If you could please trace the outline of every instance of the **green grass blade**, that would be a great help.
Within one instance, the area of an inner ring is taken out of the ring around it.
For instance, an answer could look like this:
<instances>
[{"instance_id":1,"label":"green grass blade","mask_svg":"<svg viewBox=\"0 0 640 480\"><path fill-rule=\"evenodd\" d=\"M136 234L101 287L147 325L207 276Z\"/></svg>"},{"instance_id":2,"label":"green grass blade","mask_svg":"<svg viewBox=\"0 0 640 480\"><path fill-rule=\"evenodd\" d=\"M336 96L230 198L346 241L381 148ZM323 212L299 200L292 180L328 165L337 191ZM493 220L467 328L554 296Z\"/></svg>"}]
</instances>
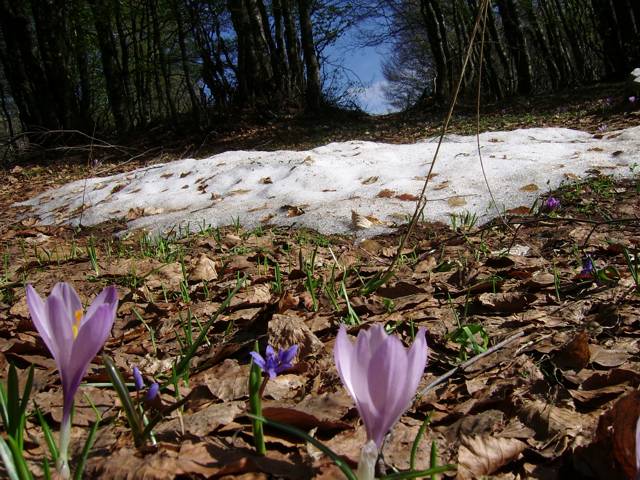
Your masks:
<instances>
[{"instance_id":1,"label":"green grass blade","mask_svg":"<svg viewBox=\"0 0 640 480\"><path fill-rule=\"evenodd\" d=\"M249 394L250 412L257 418L252 418L253 439L256 452L260 455L266 455L266 447L264 439L263 424L259 419L262 415L262 408L260 392L262 381L262 372L258 365L252 360L251 363L249 375ZM259 351L258 346L256 341L255 351Z\"/></svg>"},{"instance_id":2,"label":"green grass blade","mask_svg":"<svg viewBox=\"0 0 640 480\"><path fill-rule=\"evenodd\" d=\"M0 435L0 458L3 462L7 473L10 480L21 480L18 474L18 471L14 460L13 455L9 446L4 439Z\"/></svg>"},{"instance_id":3,"label":"green grass blade","mask_svg":"<svg viewBox=\"0 0 640 480\"><path fill-rule=\"evenodd\" d=\"M310 443L329 457L344 474L348 480L357 480L357 477L344 460L340 457L328 447L316 439L312 437L303 431L294 427L277 422L269 420L263 417L259 417L249 414L247 416L253 419L257 419L263 422L263 424L299 437Z\"/></svg>"},{"instance_id":4,"label":"green grass blade","mask_svg":"<svg viewBox=\"0 0 640 480\"><path fill-rule=\"evenodd\" d=\"M43 471L44 479L47 480L51 480L51 472L49 464L49 462L46 456L45 456L43 460Z\"/></svg>"},{"instance_id":5,"label":"green grass blade","mask_svg":"<svg viewBox=\"0 0 640 480\"><path fill-rule=\"evenodd\" d=\"M417 454L418 448L423 436L426 429L430 422L430 414L428 414L423 422L420 427L413 442L410 454L410 470L415 470L415 465Z\"/></svg>"},{"instance_id":6,"label":"green grass blade","mask_svg":"<svg viewBox=\"0 0 640 480\"><path fill-rule=\"evenodd\" d=\"M226 310L232 299L244 284L244 277L238 279L234 288L229 294L209 321L207 322L195 341L189 348L175 367L176 375L180 377L183 375L188 368L193 357L197 352L200 347L206 340L209 329L217 320L224 310Z\"/></svg>"},{"instance_id":7,"label":"green grass blade","mask_svg":"<svg viewBox=\"0 0 640 480\"><path fill-rule=\"evenodd\" d=\"M34 406L35 412L41 427L50 453L53 461L55 463L59 456L59 451L55 441L54 436L39 407L34 400Z\"/></svg>"},{"instance_id":8,"label":"green grass blade","mask_svg":"<svg viewBox=\"0 0 640 480\"><path fill-rule=\"evenodd\" d=\"M12 454L15 467L18 475L21 480L33 480L33 477L27 465L22 452L17 443L13 438L9 436L6 440L10 449Z\"/></svg>"},{"instance_id":9,"label":"green grass blade","mask_svg":"<svg viewBox=\"0 0 640 480\"><path fill-rule=\"evenodd\" d=\"M437 446L435 442L436 441L432 441L430 452L430 468L436 468L438 463L438 455ZM436 474L431 475L431 480L438 480L439 476Z\"/></svg>"},{"instance_id":10,"label":"green grass blade","mask_svg":"<svg viewBox=\"0 0 640 480\"><path fill-rule=\"evenodd\" d=\"M443 473L449 471L456 470L456 465L451 464L448 464L425 470L406 472L400 472L380 477L380 480L399 480L419 478L431 476L437 474Z\"/></svg>"},{"instance_id":11,"label":"green grass blade","mask_svg":"<svg viewBox=\"0 0 640 480\"><path fill-rule=\"evenodd\" d=\"M142 433L143 429L142 424L142 420L130 397L128 389L124 380L119 370L112 360L108 355L104 354L102 358L106 371L119 398L126 415L130 427L134 437L134 442L136 446L140 446L143 440Z\"/></svg>"},{"instance_id":12,"label":"green grass blade","mask_svg":"<svg viewBox=\"0 0 640 480\"><path fill-rule=\"evenodd\" d=\"M17 436L18 444L21 449L23 445L23 439L24 427L26 423L26 411L32 388L33 384L34 372L34 365L32 364L29 369L26 382L24 386L22 397L19 406L19 412L18 423L19 421Z\"/></svg>"},{"instance_id":13,"label":"green grass blade","mask_svg":"<svg viewBox=\"0 0 640 480\"><path fill-rule=\"evenodd\" d=\"M2 419L6 431L8 428L9 419L8 408L8 396L5 387L0 382L0 415Z\"/></svg>"},{"instance_id":14,"label":"green grass blade","mask_svg":"<svg viewBox=\"0 0 640 480\"><path fill-rule=\"evenodd\" d=\"M31 365L28 373L27 380L24 387L21 401L20 406L20 415L24 415L26 411L32 388L33 384L34 372L34 367L35 366Z\"/></svg>"},{"instance_id":15,"label":"green grass blade","mask_svg":"<svg viewBox=\"0 0 640 480\"><path fill-rule=\"evenodd\" d=\"M78 464L74 473L74 480L82 480L84 471L88 457L90 451L95 441L96 434L100 425L100 419L98 418L90 430L89 435L84 445L80 459Z\"/></svg>"},{"instance_id":16,"label":"green grass blade","mask_svg":"<svg viewBox=\"0 0 640 480\"><path fill-rule=\"evenodd\" d=\"M10 364L7 382L7 390L8 400L7 404L8 412L8 418L7 433L15 439L17 436L17 431L19 423L19 411L20 407L19 390L19 384L16 367L12 364Z\"/></svg>"}]
</instances>

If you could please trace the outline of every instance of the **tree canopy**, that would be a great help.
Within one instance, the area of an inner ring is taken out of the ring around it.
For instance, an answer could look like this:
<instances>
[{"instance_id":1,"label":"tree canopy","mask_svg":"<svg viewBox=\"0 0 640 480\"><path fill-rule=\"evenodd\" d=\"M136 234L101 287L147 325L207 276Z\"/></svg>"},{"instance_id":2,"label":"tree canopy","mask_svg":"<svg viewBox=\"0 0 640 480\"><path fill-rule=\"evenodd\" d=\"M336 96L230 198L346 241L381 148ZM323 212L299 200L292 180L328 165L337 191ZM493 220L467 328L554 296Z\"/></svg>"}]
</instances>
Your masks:
<instances>
[{"instance_id":1,"label":"tree canopy","mask_svg":"<svg viewBox=\"0 0 640 480\"><path fill-rule=\"evenodd\" d=\"M328 103L323 73L326 49L348 29L364 22L376 25L361 41L391 45L383 66L390 102L398 108L446 103L450 99L474 28L478 30L468 69L462 83L462 96L475 94L478 72L482 72L481 92L486 98L500 99L513 95L525 95L597 81L622 79L640 63L640 3L630 0L384 0L376 2L329 0L0 0L0 100L8 132L75 129L89 133L97 131L122 134L160 122L172 125L206 125L214 116L240 110L273 116L283 112L317 111Z\"/></svg>"}]
</instances>

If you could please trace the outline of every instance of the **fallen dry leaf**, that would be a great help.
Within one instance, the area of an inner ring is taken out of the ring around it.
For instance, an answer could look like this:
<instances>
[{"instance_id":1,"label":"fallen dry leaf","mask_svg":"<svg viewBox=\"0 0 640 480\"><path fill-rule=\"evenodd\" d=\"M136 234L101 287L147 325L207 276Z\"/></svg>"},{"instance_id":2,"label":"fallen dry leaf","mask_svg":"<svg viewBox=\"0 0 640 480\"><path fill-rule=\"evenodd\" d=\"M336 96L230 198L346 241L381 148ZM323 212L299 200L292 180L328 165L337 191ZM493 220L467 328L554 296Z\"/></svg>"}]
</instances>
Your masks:
<instances>
[{"instance_id":1,"label":"fallen dry leaf","mask_svg":"<svg viewBox=\"0 0 640 480\"><path fill-rule=\"evenodd\" d=\"M458 469L456 478L461 480L476 479L486 475L490 475L508 463L517 459L526 447L526 443L514 438L503 438L490 435L481 435L469 436L463 435L461 441L461 445L458 452Z\"/></svg>"}]
</instances>

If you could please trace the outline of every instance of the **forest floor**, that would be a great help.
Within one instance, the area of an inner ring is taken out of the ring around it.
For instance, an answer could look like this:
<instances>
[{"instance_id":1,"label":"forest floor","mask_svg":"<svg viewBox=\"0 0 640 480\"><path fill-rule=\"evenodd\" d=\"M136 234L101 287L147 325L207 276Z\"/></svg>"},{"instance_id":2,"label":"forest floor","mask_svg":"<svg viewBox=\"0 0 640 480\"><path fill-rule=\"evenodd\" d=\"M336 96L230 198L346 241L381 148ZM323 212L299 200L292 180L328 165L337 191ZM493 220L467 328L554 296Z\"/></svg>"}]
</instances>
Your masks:
<instances>
[{"instance_id":1,"label":"forest floor","mask_svg":"<svg viewBox=\"0 0 640 480\"><path fill-rule=\"evenodd\" d=\"M18 367L24 380L28 366L36 365L32 397L55 432L61 419L62 392L54 363L30 322L24 287L29 282L44 297L58 280L70 282L87 303L106 285L117 284L120 300L115 326L104 349L130 383L132 366L138 366L147 381L163 384L162 405L148 406L167 413L154 430L154 440L136 448L125 416L99 356L91 366L76 399L72 433L73 466L78 464L85 439L100 412L100 427L87 460L84 478L166 479L170 478L317 479L342 478L338 468L312 445L299 438L266 428L267 455L254 454L248 410L249 353L258 339L261 348L300 346L294 367L266 384L263 415L311 433L355 467L366 434L350 397L342 387L333 362L333 347L339 323L348 323L350 335L376 321L409 344L416 328L426 327L430 358L415 402L392 430L382 451L387 474L408 469L411 446L426 416L430 422L417 449L416 469L428 468L432 441L437 447L439 464L457 464L456 478L635 478L635 425L640 412L640 218L640 176L621 181L601 174L569 181L552 194L562 202L559 210L548 214L525 211L512 212L506 223L448 225L419 223L403 250L393 278L370 294L363 287L392 262L401 232L356 243L347 236L325 236L309 230L277 228L244 229L241 224L152 241L141 232L115 239L122 220L84 229L40 225L35 218L19 219L11 205L53 186L91 175L113 173L186 156L205 156L229 149L309 148L333 141L357 139L405 143L438 133L439 118L417 113L378 117L345 114L315 123L310 119L235 124L205 137L182 139L150 135L125 146L107 145L62 150L45 164L28 160L5 168L0 187L0 372L11 362ZM595 133L640 125L640 110L625 98L620 85L608 85L487 108L480 121L480 131L561 125ZM37 417L28 416L24 451L34 474L42 476L42 459L48 452ZM207 327L206 340L190 363L188 374L173 384L171 367ZM452 132L470 134L477 126L472 114L454 117ZM223 303L240 278L244 283L225 309ZM506 340L501 347L474 362L472 357ZM457 366L454 374L428 389L424 387ZM583 269L588 257L595 268Z\"/></svg>"}]
</instances>

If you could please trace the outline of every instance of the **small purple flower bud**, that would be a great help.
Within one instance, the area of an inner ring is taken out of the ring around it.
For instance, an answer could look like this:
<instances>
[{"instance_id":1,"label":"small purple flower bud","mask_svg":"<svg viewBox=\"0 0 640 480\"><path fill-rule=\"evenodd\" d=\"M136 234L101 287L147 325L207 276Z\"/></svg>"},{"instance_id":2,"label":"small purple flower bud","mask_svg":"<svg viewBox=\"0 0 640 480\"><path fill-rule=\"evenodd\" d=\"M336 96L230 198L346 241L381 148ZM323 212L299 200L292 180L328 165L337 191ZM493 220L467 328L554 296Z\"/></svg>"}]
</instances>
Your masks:
<instances>
[{"instance_id":1,"label":"small purple flower bud","mask_svg":"<svg viewBox=\"0 0 640 480\"><path fill-rule=\"evenodd\" d=\"M580 273L578 274L578 278L583 279L592 279L594 276L596 270L592 259L587 255L583 260L583 267Z\"/></svg>"},{"instance_id":2,"label":"small purple flower bud","mask_svg":"<svg viewBox=\"0 0 640 480\"><path fill-rule=\"evenodd\" d=\"M628 99L630 103L635 103L637 99L636 96L630 96Z\"/></svg>"},{"instance_id":3,"label":"small purple flower bud","mask_svg":"<svg viewBox=\"0 0 640 480\"><path fill-rule=\"evenodd\" d=\"M145 396L145 401L148 402L152 402L159 394L159 387L158 383L154 382L149 386L149 387L147 392Z\"/></svg>"},{"instance_id":4,"label":"small purple flower bud","mask_svg":"<svg viewBox=\"0 0 640 480\"><path fill-rule=\"evenodd\" d=\"M606 132L608 128L606 124L603 124L599 126L597 130L599 131L597 132Z\"/></svg>"},{"instance_id":5,"label":"small purple flower bud","mask_svg":"<svg viewBox=\"0 0 640 480\"><path fill-rule=\"evenodd\" d=\"M144 380L140 371L138 367L134 366L132 370L136 390L139 391L143 389L145 385Z\"/></svg>"},{"instance_id":6,"label":"small purple flower bud","mask_svg":"<svg viewBox=\"0 0 640 480\"><path fill-rule=\"evenodd\" d=\"M542 206L542 210L546 212L551 212L556 210L560 208L560 201L556 198L552 196L550 196L543 202Z\"/></svg>"}]
</instances>

